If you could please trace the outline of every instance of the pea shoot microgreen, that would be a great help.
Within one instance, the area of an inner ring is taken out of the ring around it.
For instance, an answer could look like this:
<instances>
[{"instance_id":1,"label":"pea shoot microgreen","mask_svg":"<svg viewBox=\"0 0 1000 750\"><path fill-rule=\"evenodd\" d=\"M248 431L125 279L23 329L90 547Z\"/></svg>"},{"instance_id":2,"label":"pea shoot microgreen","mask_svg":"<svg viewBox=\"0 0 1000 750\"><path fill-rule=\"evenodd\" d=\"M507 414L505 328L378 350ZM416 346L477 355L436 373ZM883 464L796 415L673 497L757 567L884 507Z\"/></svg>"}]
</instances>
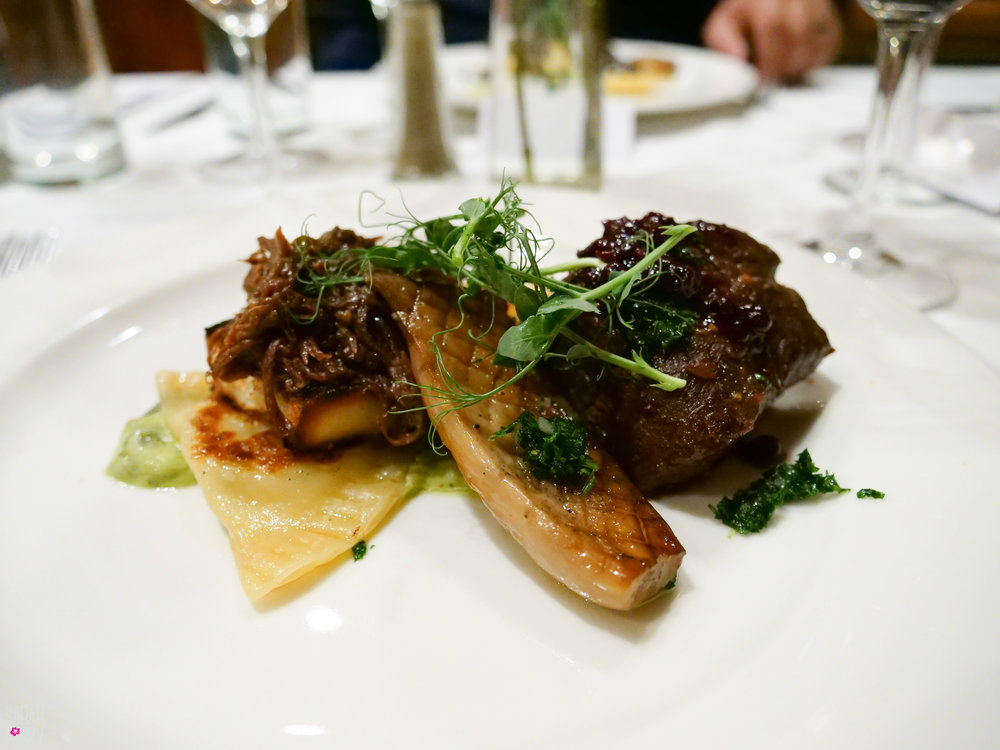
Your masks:
<instances>
[{"instance_id":1,"label":"pea shoot microgreen","mask_svg":"<svg viewBox=\"0 0 1000 750\"><path fill-rule=\"evenodd\" d=\"M303 291L321 297L325 288L333 285L364 282L375 269L408 275L424 270L436 270L454 279L462 291L458 301L459 308L483 290L513 305L519 322L503 332L497 347L495 361L514 370L511 377L486 393L474 393L463 387L446 368L439 341L462 327L461 322L454 328L437 333L431 341L444 387L418 387L451 410L471 405L494 395L532 371L540 363L553 357L575 361L588 357L648 379L653 387L671 391L685 386L685 380L662 372L647 362L655 347L627 335L634 348L628 355L616 354L587 340L571 328L572 322L585 313L604 313L630 330L637 319L663 319L664 302L652 299L648 293L658 260L697 230L689 225L674 225L661 228L666 240L656 246L649 238L646 255L628 270L610 274L606 282L592 289L561 280L555 275L579 268L603 264L592 257L542 268L541 264L553 243L537 234L534 218L527 212L513 182L506 179L493 199L475 198L464 201L455 214L423 221L408 213L388 226L398 233L372 248L341 250L318 256L309 237L300 238L293 244L302 256L297 282ZM693 320L681 310L679 321L681 336L693 329ZM552 350L559 337L569 340L569 350Z\"/></svg>"}]
</instances>

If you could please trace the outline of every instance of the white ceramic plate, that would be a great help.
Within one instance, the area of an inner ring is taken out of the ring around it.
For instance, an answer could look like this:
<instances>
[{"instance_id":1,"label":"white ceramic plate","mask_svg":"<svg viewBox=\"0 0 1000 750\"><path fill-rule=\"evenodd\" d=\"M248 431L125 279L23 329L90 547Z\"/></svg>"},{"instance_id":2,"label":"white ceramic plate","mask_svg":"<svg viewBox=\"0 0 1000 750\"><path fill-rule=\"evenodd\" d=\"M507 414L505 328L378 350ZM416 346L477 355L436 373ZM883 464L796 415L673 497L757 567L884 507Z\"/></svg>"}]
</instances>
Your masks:
<instances>
[{"instance_id":1,"label":"white ceramic plate","mask_svg":"<svg viewBox=\"0 0 1000 750\"><path fill-rule=\"evenodd\" d=\"M620 62L630 62L643 57L651 57L671 61L677 66L673 75L647 94L611 96L607 99L629 104L639 114L665 114L698 110L746 101L758 86L758 78L752 66L736 58L706 49L685 45L649 41L616 39L611 42L612 53ZM475 109L482 98L488 95L487 71L488 67L487 46L481 43L446 46L442 55L442 66L448 100L457 109Z\"/></svg>"},{"instance_id":2,"label":"white ceramic plate","mask_svg":"<svg viewBox=\"0 0 1000 750\"><path fill-rule=\"evenodd\" d=\"M752 472L733 463L676 497L656 502L689 551L675 593L629 615L609 612L581 601L538 571L476 501L461 495L423 495L407 503L372 540L374 547L362 561L329 566L264 608L250 606L239 586L224 533L196 489L154 493L117 485L102 474L123 422L153 404L155 371L203 365L202 329L240 307L242 269L236 262L151 288L65 335L0 385L0 731L22 730L10 747L127 749L363 747L372 748L645 748L655 744L688 748L975 749L988 748L998 732L1000 602L996 463L1000 450L1000 387L981 363L920 316L789 247L780 278L801 290L837 348L810 382L792 391L768 420L793 451L805 446L847 486L884 489L886 500L858 500L851 494L783 509L764 535L732 537L705 506L748 480ZM579 204L542 210L548 231L580 238Z\"/></svg>"}]
</instances>

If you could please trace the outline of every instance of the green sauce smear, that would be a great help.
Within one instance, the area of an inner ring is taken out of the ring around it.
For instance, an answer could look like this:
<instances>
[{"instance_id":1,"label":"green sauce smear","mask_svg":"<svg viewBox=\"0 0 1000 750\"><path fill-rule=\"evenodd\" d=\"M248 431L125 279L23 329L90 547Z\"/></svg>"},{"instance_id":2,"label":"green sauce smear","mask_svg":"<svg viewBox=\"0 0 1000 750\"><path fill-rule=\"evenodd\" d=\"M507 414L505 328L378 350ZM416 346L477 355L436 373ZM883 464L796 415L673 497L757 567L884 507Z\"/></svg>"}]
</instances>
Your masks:
<instances>
[{"instance_id":1,"label":"green sauce smear","mask_svg":"<svg viewBox=\"0 0 1000 750\"><path fill-rule=\"evenodd\" d=\"M851 490L840 486L834 475L818 469L807 450L803 450L793 463L779 464L771 468L759 479L748 486L735 492L732 497L726 497L716 506L709 506L715 517L740 534L758 533L768 525L777 507L821 495L841 494Z\"/></svg>"},{"instance_id":2,"label":"green sauce smear","mask_svg":"<svg viewBox=\"0 0 1000 750\"><path fill-rule=\"evenodd\" d=\"M514 432L516 446L524 452L523 461L533 476L564 484L568 482L582 482L581 492L585 494L592 490L598 465L588 456L588 440L586 428L570 419L564 418L545 419L524 410L516 420L493 435L491 440Z\"/></svg>"},{"instance_id":3,"label":"green sauce smear","mask_svg":"<svg viewBox=\"0 0 1000 750\"><path fill-rule=\"evenodd\" d=\"M407 479L411 495L424 491L440 492L461 491L472 491L460 472L451 455L439 455L429 450L424 450L419 453L410 469Z\"/></svg>"},{"instance_id":4,"label":"green sauce smear","mask_svg":"<svg viewBox=\"0 0 1000 750\"><path fill-rule=\"evenodd\" d=\"M170 431L158 406L146 414L127 422L122 432L117 449L106 470L107 474L117 480L141 488L179 488L196 484L195 478L185 461L177 441Z\"/></svg>"}]
</instances>

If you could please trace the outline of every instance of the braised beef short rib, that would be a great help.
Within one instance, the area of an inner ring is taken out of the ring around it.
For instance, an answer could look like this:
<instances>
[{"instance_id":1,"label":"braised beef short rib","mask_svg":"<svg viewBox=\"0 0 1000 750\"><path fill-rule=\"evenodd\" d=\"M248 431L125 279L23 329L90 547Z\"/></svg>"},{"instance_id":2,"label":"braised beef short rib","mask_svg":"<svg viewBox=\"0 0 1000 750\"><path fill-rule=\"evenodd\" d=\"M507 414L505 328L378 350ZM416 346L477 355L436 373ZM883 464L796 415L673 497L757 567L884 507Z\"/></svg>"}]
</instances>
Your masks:
<instances>
[{"instance_id":1,"label":"braised beef short rib","mask_svg":"<svg viewBox=\"0 0 1000 750\"><path fill-rule=\"evenodd\" d=\"M648 493L700 474L723 456L740 437L750 432L762 411L786 388L806 377L832 349L824 331L811 316L798 293L773 279L780 258L770 249L739 230L699 221L691 223L699 230L665 255L654 282L664 299L677 301L697 314L695 331L676 345L658 353L650 361L660 370L686 379L687 385L670 393L651 387L648 382L614 369L588 364L554 373L557 380L596 436L642 490ZM635 264L647 251L667 239L662 229L677 222L652 212L639 220L621 219L606 221L604 234L578 254L582 257L597 257L608 264L603 268L576 270L569 280L591 288ZM627 342L611 331L601 315L581 317L578 330L602 345L629 355Z\"/></svg>"}]
</instances>

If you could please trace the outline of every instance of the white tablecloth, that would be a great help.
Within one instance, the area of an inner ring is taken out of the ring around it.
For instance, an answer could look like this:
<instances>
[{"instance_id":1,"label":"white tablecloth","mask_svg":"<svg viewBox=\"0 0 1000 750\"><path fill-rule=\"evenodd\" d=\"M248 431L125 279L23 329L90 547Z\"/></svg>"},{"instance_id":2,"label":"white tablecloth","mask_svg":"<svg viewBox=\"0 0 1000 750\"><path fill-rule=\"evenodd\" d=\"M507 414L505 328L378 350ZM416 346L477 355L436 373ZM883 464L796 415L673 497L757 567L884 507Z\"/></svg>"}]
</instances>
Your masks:
<instances>
[{"instance_id":1,"label":"white tablecloth","mask_svg":"<svg viewBox=\"0 0 1000 750\"><path fill-rule=\"evenodd\" d=\"M364 189L440 196L449 203L428 210L448 211L464 195L485 194L496 185L485 176L482 144L472 123L457 121L455 139L462 177L436 184L391 183L386 152L389 111L382 78L373 73L317 75L311 93L312 128L296 142L321 148L331 157L331 169L311 178L287 182L276 191L252 185L222 188L204 182L195 171L199 164L238 150L219 113L204 106L212 93L202 76L190 74L128 75L116 79L128 164L128 171L87 186L47 188L0 182L0 233L57 228L60 248L55 261L0 280L0 309L4 322L5 357L0 374L101 307L124 298L151 278L179 275L211 257L216 261L248 255L255 236L272 231L276 223L299 224L313 213L353 224L359 193ZM770 243L810 237L825 216L843 206L845 198L823 185L823 175L851 164L856 155L844 137L863 129L874 84L874 72L865 68L834 68L818 72L806 87L770 89L749 105L640 119L634 141L613 147L598 200L606 198L609 212L628 195L632 206L644 197L647 207L682 219L703 218L739 227ZM948 268L960 287L957 301L929 316L1000 370L1000 218L950 201L936 206L880 211L880 229L906 247L917 243ZM1000 68L935 68L928 77L923 103L930 107L995 105L1000 89ZM601 216L581 217L586 230L576 241L599 234ZM198 115L172 123L176 116L201 107Z\"/></svg>"}]
</instances>

